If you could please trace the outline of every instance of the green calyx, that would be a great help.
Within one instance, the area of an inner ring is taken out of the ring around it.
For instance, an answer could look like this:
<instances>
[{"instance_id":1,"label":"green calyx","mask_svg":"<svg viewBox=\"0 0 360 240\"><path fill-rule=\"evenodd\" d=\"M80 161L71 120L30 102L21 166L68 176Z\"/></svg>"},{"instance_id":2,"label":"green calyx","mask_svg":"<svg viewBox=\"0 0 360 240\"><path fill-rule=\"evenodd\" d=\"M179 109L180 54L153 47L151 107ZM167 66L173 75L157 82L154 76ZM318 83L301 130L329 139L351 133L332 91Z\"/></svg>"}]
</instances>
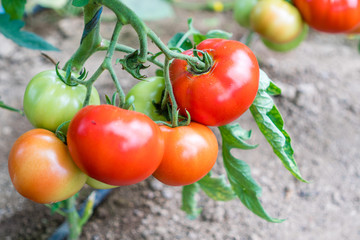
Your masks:
<instances>
[{"instance_id":1,"label":"green calyx","mask_svg":"<svg viewBox=\"0 0 360 240\"><path fill-rule=\"evenodd\" d=\"M211 68L213 64L213 60L209 53L199 50L195 49L194 48L193 53L195 58L189 59L187 61L190 67L190 69L189 70L195 74L202 74L208 72ZM200 51L201 55L198 54Z\"/></svg>"}]
</instances>

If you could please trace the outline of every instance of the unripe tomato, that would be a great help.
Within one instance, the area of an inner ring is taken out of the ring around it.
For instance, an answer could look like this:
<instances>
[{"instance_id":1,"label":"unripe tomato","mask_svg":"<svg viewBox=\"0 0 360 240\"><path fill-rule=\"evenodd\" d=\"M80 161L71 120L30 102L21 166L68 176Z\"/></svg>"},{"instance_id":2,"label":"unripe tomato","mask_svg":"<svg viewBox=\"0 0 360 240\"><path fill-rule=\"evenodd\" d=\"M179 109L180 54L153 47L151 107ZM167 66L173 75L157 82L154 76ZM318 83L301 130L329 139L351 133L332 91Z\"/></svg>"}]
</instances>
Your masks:
<instances>
[{"instance_id":1,"label":"unripe tomato","mask_svg":"<svg viewBox=\"0 0 360 240\"><path fill-rule=\"evenodd\" d=\"M206 72L199 74L192 72L191 68L185 60L175 59L170 66L170 77L172 84L175 97L181 114L186 116L186 109L190 114L192 120L209 126L219 126L227 124L239 118L250 106L254 100L257 93L259 82L259 68L257 60L254 54L246 45L234 40L214 39L203 40L197 47L197 49L208 53L213 59L213 64L210 69ZM193 55L193 50L187 50L182 54Z\"/></svg>"},{"instance_id":2,"label":"unripe tomato","mask_svg":"<svg viewBox=\"0 0 360 240\"><path fill-rule=\"evenodd\" d=\"M240 26L242 26L248 28L250 27L250 14L253 8L256 4L259 1L257 0L236 0L234 3L233 16L234 18Z\"/></svg>"},{"instance_id":3,"label":"unripe tomato","mask_svg":"<svg viewBox=\"0 0 360 240\"><path fill-rule=\"evenodd\" d=\"M25 133L16 140L9 154L8 167L10 177L15 188L20 194L29 199L38 203L51 203L61 201L70 197L79 191L85 183L87 177L73 162L66 146L63 142L56 137L54 133L44 129L34 129Z\"/></svg>"},{"instance_id":4,"label":"unripe tomato","mask_svg":"<svg viewBox=\"0 0 360 240\"><path fill-rule=\"evenodd\" d=\"M359 26L360 22L360 0L293 0L293 2L298 9L301 13L304 19L309 25L311 27L319 31L330 33L346 33L350 32L354 30Z\"/></svg>"},{"instance_id":5,"label":"unripe tomato","mask_svg":"<svg viewBox=\"0 0 360 240\"><path fill-rule=\"evenodd\" d=\"M213 167L217 159L218 149L218 145L216 137L210 129L204 125L193 122L188 126L182 126L173 128L163 125L160 128L164 135L165 143L165 153L160 165L154 173L153 176L163 183L168 185L177 186L189 185L199 180L207 174Z\"/></svg>"},{"instance_id":6,"label":"unripe tomato","mask_svg":"<svg viewBox=\"0 0 360 240\"><path fill-rule=\"evenodd\" d=\"M86 93L86 87L82 85L72 86L67 85L63 82L60 79L57 75L55 70L46 70L34 76L29 83L26 88L23 102L25 115L30 122L34 127L47 129L54 132L61 123L71 120L74 115L82 108ZM89 105L96 105L100 104L100 99L97 91L93 86L92 90ZM66 73L59 69L60 74L65 77Z\"/></svg>"},{"instance_id":7,"label":"unripe tomato","mask_svg":"<svg viewBox=\"0 0 360 240\"><path fill-rule=\"evenodd\" d=\"M303 30L301 34L293 40L289 42L285 43L274 43L264 38L261 38L265 46L272 50L280 52L286 52L294 49L299 46L301 42L302 42L306 39L308 32L309 28L308 25L304 24Z\"/></svg>"},{"instance_id":8,"label":"unripe tomato","mask_svg":"<svg viewBox=\"0 0 360 240\"><path fill-rule=\"evenodd\" d=\"M78 112L71 121L69 127L67 135L68 148L73 159L80 169L89 176L99 181L110 185L121 186L138 183L151 175L159 165L164 153L164 145L163 136L157 124L144 114L138 112L126 110L110 105L85 106Z\"/></svg>"},{"instance_id":9,"label":"unripe tomato","mask_svg":"<svg viewBox=\"0 0 360 240\"><path fill-rule=\"evenodd\" d=\"M250 16L250 20L252 29L256 32L262 37L267 39L275 43L286 43L291 41L295 39L302 31L303 25L303 21L299 11L295 7L289 3L285 1L281 0L260 0L253 8Z\"/></svg>"},{"instance_id":10,"label":"unripe tomato","mask_svg":"<svg viewBox=\"0 0 360 240\"><path fill-rule=\"evenodd\" d=\"M165 89L165 83L163 77L151 77L153 78L148 78L141 81L135 85L131 88L126 96L127 101L130 97L134 97L134 101L135 111L140 112L145 114L155 121L166 121L166 118L158 112L154 104L161 104L163 93Z\"/></svg>"}]
</instances>

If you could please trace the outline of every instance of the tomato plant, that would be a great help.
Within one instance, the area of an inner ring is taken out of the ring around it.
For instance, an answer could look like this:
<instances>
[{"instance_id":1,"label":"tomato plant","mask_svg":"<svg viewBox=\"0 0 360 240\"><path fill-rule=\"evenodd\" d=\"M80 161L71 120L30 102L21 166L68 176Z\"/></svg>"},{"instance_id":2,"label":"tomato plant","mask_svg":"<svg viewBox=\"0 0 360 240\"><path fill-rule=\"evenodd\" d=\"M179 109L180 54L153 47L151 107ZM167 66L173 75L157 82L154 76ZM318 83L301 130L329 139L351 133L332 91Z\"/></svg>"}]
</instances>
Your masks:
<instances>
[{"instance_id":1,"label":"tomato plant","mask_svg":"<svg viewBox=\"0 0 360 240\"><path fill-rule=\"evenodd\" d=\"M154 173L153 176L165 184L175 186L189 185L199 180L207 174L212 168L216 162L218 151L218 146L217 139L213 132L207 127L199 123L192 122L187 126L183 126L172 128L164 125L159 127L164 134L165 146L165 150L163 158L160 165Z\"/></svg>"},{"instance_id":2,"label":"tomato plant","mask_svg":"<svg viewBox=\"0 0 360 240\"><path fill-rule=\"evenodd\" d=\"M357 27L360 23L360 1L356 0L338 0L334 1L330 0L293 0L293 2L298 9L301 13L305 21L313 28L320 31L330 33L345 33L351 31Z\"/></svg>"},{"instance_id":3,"label":"tomato plant","mask_svg":"<svg viewBox=\"0 0 360 240\"><path fill-rule=\"evenodd\" d=\"M166 121L166 117L161 114L156 106L156 105L160 106L161 105L163 93L165 89L165 83L163 77L151 77L153 78L148 78L141 81L131 88L126 96L127 100L133 97L134 101L133 103L135 108L134 110L145 114L154 120Z\"/></svg>"},{"instance_id":4,"label":"tomato plant","mask_svg":"<svg viewBox=\"0 0 360 240\"><path fill-rule=\"evenodd\" d=\"M163 155L164 149L163 137L158 126L146 115L138 112L126 110L110 105L86 106L77 113L70 123L67 136L69 151L75 162L87 175L99 181L112 185L120 186L138 183L151 175L159 165Z\"/></svg>"},{"instance_id":5,"label":"tomato plant","mask_svg":"<svg viewBox=\"0 0 360 240\"><path fill-rule=\"evenodd\" d=\"M250 21L252 29L264 38L275 43L285 43L289 42L293 40L301 33L303 26L303 21L299 11L295 7L289 3L285 1L281 0L261 0L254 6L251 12L250 17Z\"/></svg>"},{"instance_id":6,"label":"tomato plant","mask_svg":"<svg viewBox=\"0 0 360 240\"><path fill-rule=\"evenodd\" d=\"M192 120L210 126L219 126L227 124L233 121L242 115L250 106L255 98L257 92L259 81L259 67L255 56L247 46L237 41L220 39L206 39L197 46L197 51L203 51L208 53L213 59L213 64L209 70L200 74L194 73L185 60L175 59L170 66L170 77L172 84L175 97L180 109L181 114L186 115L186 110L190 113ZM187 50L183 54L193 55L193 50Z\"/></svg>"},{"instance_id":7,"label":"tomato plant","mask_svg":"<svg viewBox=\"0 0 360 240\"><path fill-rule=\"evenodd\" d=\"M15 188L20 194L27 198L39 203L51 203L61 201L70 197L79 191L85 183L87 177L73 162L65 144L58 139L53 132L43 129L33 129L20 136L14 143L9 155L8 166L10 177Z\"/></svg>"},{"instance_id":8,"label":"tomato plant","mask_svg":"<svg viewBox=\"0 0 360 240\"><path fill-rule=\"evenodd\" d=\"M54 132L59 125L67 121L71 120L74 115L82 108L87 91L85 86L79 85L69 86L60 79L55 70L47 70L35 75L27 85L23 101L25 115L33 126L37 128L44 128ZM92 90L89 104L94 105L100 104L99 96L96 89L92 86ZM59 70L59 72L64 78L66 74L64 70Z\"/></svg>"}]
</instances>

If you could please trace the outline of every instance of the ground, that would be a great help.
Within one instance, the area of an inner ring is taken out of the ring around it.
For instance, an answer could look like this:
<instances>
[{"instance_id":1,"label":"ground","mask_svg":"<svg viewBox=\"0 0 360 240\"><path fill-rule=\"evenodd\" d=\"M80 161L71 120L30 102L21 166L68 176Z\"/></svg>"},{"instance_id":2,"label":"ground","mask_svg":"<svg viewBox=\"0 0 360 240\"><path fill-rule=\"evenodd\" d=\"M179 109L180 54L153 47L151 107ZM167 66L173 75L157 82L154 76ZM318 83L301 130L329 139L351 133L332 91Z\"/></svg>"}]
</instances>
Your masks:
<instances>
[{"instance_id":1,"label":"ground","mask_svg":"<svg viewBox=\"0 0 360 240\"><path fill-rule=\"evenodd\" d=\"M337 36L311 31L307 40L296 49L287 53L276 53L267 49L256 37L250 47L258 58L262 69L283 89L282 95L274 99L285 120L285 126L291 137L296 159L303 177L310 183L304 183L297 180L283 167L255 125L250 114L246 113L238 121L244 128L253 129L252 142L260 144L256 150L240 151L234 153L250 165L253 177L263 189L261 200L264 207L272 217L287 219L282 223L269 223L259 218L246 209L238 199L227 202L214 202L202 194L198 201L204 211L196 220L189 220L181 210L181 187L167 187L151 178L139 184L115 189L98 208L84 229L81 239L152 239L196 239L241 240L277 239L290 240L349 240L360 239L360 163L360 154L358 150L360 139L360 108L358 102L360 94L360 58L355 42L343 36ZM51 214L48 208L25 199L18 194L11 185L7 169L7 157L13 142L24 132L32 128L26 118L12 112L0 110L0 239L46 239L63 221L62 217ZM22 108L22 96L27 83L34 74L53 67L39 52L18 47L9 40L0 35L0 99L15 107ZM78 46L83 26L81 17L60 19L46 12L28 20L28 29L36 32L62 50L58 53L48 52L50 56L64 64ZM166 42L175 32L186 31L186 20L193 17L195 27L204 33L213 28L220 28L233 33L233 39L240 40L247 31L234 23L231 13L200 13L177 9L175 17L161 22L148 22L149 26ZM95 84L101 94L111 94L114 90L107 74ZM122 33L120 42L136 47L135 33L127 26ZM124 87L128 89L136 82L118 66L117 73ZM103 55L98 54L85 65L92 73ZM110 37L113 23L104 23L101 30L104 36ZM224 173L220 157L214 171Z\"/></svg>"}]
</instances>

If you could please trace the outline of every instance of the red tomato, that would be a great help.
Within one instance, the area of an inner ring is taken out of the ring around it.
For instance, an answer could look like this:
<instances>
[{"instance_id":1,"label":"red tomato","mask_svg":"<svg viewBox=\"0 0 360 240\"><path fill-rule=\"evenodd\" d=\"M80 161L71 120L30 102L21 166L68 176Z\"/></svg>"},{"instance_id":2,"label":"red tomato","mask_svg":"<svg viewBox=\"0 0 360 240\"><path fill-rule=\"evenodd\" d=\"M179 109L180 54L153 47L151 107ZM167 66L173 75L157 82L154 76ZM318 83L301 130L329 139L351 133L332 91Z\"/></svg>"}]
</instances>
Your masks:
<instances>
[{"instance_id":1,"label":"red tomato","mask_svg":"<svg viewBox=\"0 0 360 240\"><path fill-rule=\"evenodd\" d=\"M320 31L331 33L343 33L348 32L354 29L360 22L360 0L293 0L293 2L298 9L301 13L304 19L311 27Z\"/></svg>"},{"instance_id":2,"label":"red tomato","mask_svg":"<svg viewBox=\"0 0 360 240\"><path fill-rule=\"evenodd\" d=\"M10 177L15 188L21 195L33 201L40 203L50 203L64 200L70 197L79 191L84 185L87 177L73 162L66 146L63 142L56 137L54 133L44 129L34 129L25 133L16 140L10 152L8 166Z\"/></svg>"},{"instance_id":3,"label":"red tomato","mask_svg":"<svg viewBox=\"0 0 360 240\"><path fill-rule=\"evenodd\" d=\"M206 39L197 46L197 49L209 53L213 59L213 66L206 72L202 74L193 73L185 60L175 59L170 66L170 78L172 82L174 94L182 115L186 115L186 109L191 115L192 120L210 126L219 126L227 124L235 120L243 114L251 105L257 93L259 81L259 68L257 60L255 56L247 46L237 41L221 39ZM192 50L187 50L183 54L193 55Z\"/></svg>"},{"instance_id":4,"label":"red tomato","mask_svg":"<svg viewBox=\"0 0 360 240\"><path fill-rule=\"evenodd\" d=\"M157 179L165 184L175 186L181 186L191 184L199 180L207 174L212 168L216 161L218 152L218 145L217 140L213 132L208 127L197 123L193 122L188 126L182 126L173 128L162 125L160 128L164 135L165 143L165 151L163 159L160 165L153 175Z\"/></svg>"},{"instance_id":5,"label":"red tomato","mask_svg":"<svg viewBox=\"0 0 360 240\"><path fill-rule=\"evenodd\" d=\"M86 106L77 113L70 123L67 136L69 151L75 162L87 175L101 182L112 185L120 186L134 184L139 182L150 176L158 167L163 156L164 149L163 136L157 124L144 114L138 112L125 110L111 105Z\"/></svg>"}]
</instances>

